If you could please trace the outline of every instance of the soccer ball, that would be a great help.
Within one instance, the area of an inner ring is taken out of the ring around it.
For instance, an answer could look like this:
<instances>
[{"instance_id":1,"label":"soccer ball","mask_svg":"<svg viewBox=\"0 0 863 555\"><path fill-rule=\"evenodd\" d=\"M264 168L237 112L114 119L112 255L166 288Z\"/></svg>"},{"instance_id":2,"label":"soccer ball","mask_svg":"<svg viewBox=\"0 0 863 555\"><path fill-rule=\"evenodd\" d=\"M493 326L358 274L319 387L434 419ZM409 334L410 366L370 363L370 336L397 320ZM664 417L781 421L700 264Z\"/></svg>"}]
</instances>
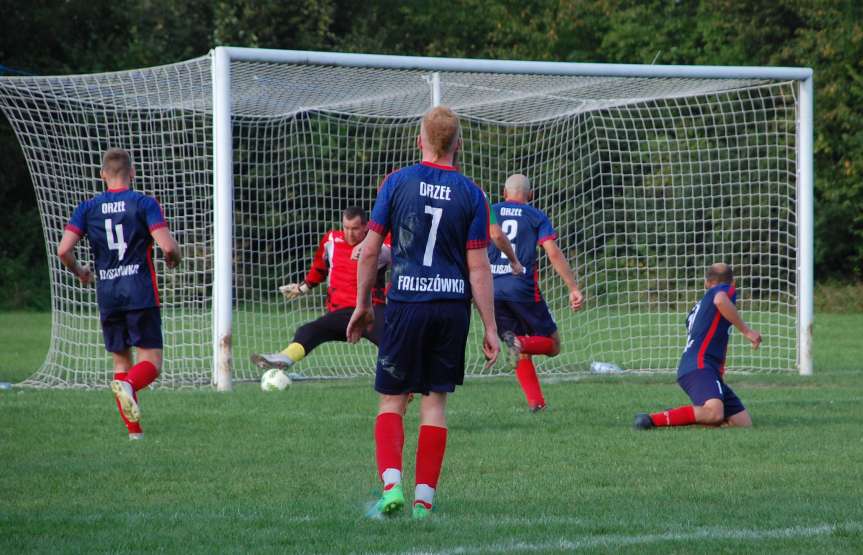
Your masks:
<instances>
[{"instance_id":1,"label":"soccer ball","mask_svg":"<svg viewBox=\"0 0 863 555\"><path fill-rule=\"evenodd\" d=\"M280 369L269 369L261 376L261 389L264 391L278 391L285 390L292 383L291 378Z\"/></svg>"}]
</instances>

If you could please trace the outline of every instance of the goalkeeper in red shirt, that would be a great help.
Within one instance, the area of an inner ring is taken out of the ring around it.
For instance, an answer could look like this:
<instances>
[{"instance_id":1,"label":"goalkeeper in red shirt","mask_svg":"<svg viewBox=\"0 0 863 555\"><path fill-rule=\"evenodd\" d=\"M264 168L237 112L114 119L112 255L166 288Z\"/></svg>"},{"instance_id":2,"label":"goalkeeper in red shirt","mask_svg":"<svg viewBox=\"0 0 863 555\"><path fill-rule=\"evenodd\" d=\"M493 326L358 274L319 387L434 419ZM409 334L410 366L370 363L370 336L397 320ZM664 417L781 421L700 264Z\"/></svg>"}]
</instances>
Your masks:
<instances>
[{"instance_id":1,"label":"goalkeeper in red shirt","mask_svg":"<svg viewBox=\"0 0 863 555\"><path fill-rule=\"evenodd\" d=\"M327 282L327 314L298 328L291 343L279 353L250 355L252 362L261 368L287 368L301 360L322 343L333 341L346 341L346 330L355 306L357 295L357 265L362 243L368 232L368 220L366 212L360 207L350 206L342 213L342 230L329 230L321 240L310 269L302 282L283 286L278 289L289 301L305 294L316 285ZM378 345L383 327L383 310L385 302L385 273L391 257L389 245L385 243L378 257L376 278L372 293L376 324L362 336Z\"/></svg>"}]
</instances>

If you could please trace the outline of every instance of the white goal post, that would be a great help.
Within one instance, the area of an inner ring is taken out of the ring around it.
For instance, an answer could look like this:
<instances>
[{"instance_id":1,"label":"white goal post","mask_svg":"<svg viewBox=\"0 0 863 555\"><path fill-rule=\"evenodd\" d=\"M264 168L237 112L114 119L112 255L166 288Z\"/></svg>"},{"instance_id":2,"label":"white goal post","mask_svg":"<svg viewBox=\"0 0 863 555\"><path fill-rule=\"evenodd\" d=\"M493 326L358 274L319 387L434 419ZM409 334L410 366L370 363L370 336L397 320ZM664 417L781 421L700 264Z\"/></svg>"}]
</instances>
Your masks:
<instances>
[{"instance_id":1,"label":"white goal post","mask_svg":"<svg viewBox=\"0 0 863 555\"><path fill-rule=\"evenodd\" d=\"M544 261L539 268L543 293L557 318L563 341L562 354L537 365L545 375L588 371L591 361L611 362L628 370L672 371L683 347L685 312L699 297L706 265L722 259L735 267L743 316L766 337L760 351L751 352L737 333L731 338L730 370L812 372L813 268L813 97L811 68L627 65L451 59L218 47L205 57L167 66L96 75L0 78L0 106L19 138L34 182L51 268L53 335L47 360L27 384L46 387L104 387L110 379L110 365L101 345L93 290L80 287L55 259L54 247L75 204L101 189L97 170L101 154L109 145L130 149L138 171L135 187L158 197L187 258L180 271L167 271L157 256L166 345L162 387L214 385L222 391L260 374L248 361L249 353L283 349L298 325L323 313L324 286L288 305L275 287L302 278L323 232L339 225L340 213L350 203L370 210L380 180L393 169L419 161L414 141L422 113L437 103L451 106L462 118L464 142L460 168L498 202L506 175L525 172L535 185L536 205L548 213L586 295L586 308L575 316L565 310L565 289ZM301 376L319 378L371 375L375 366L372 347L326 344L296 367ZM483 372L475 329L467 357L470 376L511 372L504 364Z\"/></svg>"}]
</instances>

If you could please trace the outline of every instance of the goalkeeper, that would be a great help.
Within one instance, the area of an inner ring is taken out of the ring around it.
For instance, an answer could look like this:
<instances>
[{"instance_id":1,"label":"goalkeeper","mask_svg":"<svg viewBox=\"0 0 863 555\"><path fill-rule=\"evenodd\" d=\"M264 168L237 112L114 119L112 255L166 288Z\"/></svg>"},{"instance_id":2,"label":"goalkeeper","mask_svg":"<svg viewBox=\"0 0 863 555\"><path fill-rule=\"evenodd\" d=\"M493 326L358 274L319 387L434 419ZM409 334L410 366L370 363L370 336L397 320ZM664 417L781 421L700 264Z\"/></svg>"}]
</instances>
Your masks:
<instances>
[{"instance_id":1,"label":"goalkeeper","mask_svg":"<svg viewBox=\"0 0 863 555\"><path fill-rule=\"evenodd\" d=\"M260 368L286 368L301 360L322 343L333 341L346 341L346 329L354 310L357 296L357 262L362 248L361 244L368 233L368 221L366 212L358 206L350 206L342 213L342 230L329 230L321 240L308 273L302 282L283 286L278 289L288 300L293 300L309 292L312 288L327 280L327 314L298 328L291 343L282 352L271 354L251 354L251 361ZM385 301L385 273L391 257L389 245L384 244L378 257L377 272L372 292L375 320L375 325L369 330L364 331L363 336L377 346L379 342L384 321L383 312Z\"/></svg>"}]
</instances>

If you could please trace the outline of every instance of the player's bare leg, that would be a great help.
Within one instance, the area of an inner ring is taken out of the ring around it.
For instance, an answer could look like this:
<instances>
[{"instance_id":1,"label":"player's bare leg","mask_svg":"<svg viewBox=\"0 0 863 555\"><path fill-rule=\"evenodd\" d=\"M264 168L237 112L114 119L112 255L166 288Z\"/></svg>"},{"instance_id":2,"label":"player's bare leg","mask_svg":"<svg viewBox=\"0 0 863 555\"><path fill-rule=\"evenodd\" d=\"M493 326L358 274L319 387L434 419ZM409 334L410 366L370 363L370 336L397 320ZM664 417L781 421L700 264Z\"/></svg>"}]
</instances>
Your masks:
<instances>
[{"instance_id":1,"label":"player's bare leg","mask_svg":"<svg viewBox=\"0 0 863 555\"><path fill-rule=\"evenodd\" d=\"M747 409L733 415L727 419L723 425L730 427L752 427L752 422L751 417Z\"/></svg>"},{"instance_id":2,"label":"player's bare leg","mask_svg":"<svg viewBox=\"0 0 863 555\"><path fill-rule=\"evenodd\" d=\"M693 405L693 410L695 418L695 423L710 426L718 426L722 424L724 420L724 405L722 400L718 399L709 399L701 406Z\"/></svg>"},{"instance_id":3,"label":"player's bare leg","mask_svg":"<svg viewBox=\"0 0 863 555\"><path fill-rule=\"evenodd\" d=\"M447 442L446 410L447 394L432 392L422 398L420 409L420 425L417 450L416 467L416 480L414 504L412 513L414 518L419 519L425 518L429 515L433 505L434 497L443 462Z\"/></svg>"},{"instance_id":4,"label":"player's bare leg","mask_svg":"<svg viewBox=\"0 0 863 555\"><path fill-rule=\"evenodd\" d=\"M378 472L384 486L384 491L376 506L376 513L388 516L393 516L401 510L405 502L403 488L401 484L402 464L402 454L404 442L404 432L403 419L408 403L408 394L390 395L380 394L378 415L375 422L375 434L376 456Z\"/></svg>"},{"instance_id":5,"label":"player's bare leg","mask_svg":"<svg viewBox=\"0 0 863 555\"><path fill-rule=\"evenodd\" d=\"M115 373L127 373L133 364L131 349L126 349L125 351L118 353L111 353L113 361Z\"/></svg>"}]
</instances>

